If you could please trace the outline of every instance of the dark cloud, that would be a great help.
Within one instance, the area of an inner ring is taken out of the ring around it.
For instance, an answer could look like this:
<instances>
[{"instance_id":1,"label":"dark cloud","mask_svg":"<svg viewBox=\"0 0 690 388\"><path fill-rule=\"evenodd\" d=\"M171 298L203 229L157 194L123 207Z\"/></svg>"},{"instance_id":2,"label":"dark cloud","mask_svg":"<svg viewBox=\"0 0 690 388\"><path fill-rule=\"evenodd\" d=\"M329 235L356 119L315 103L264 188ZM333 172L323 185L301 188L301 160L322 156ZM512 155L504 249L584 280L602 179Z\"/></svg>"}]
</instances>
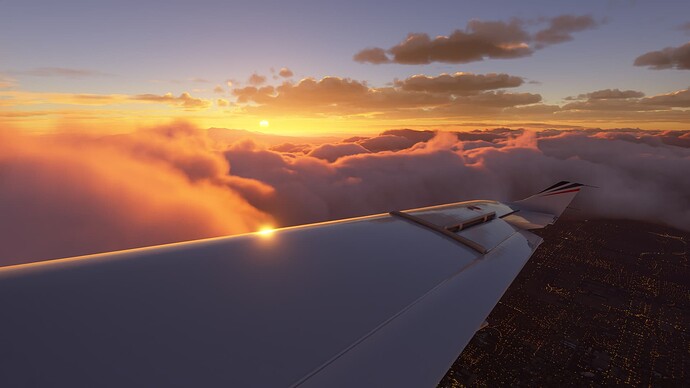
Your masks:
<instances>
[{"instance_id":1,"label":"dark cloud","mask_svg":"<svg viewBox=\"0 0 690 388\"><path fill-rule=\"evenodd\" d=\"M644 54L636 58L634 62L634 66L647 66L655 70L676 68L674 69L690 69L690 42L678 47L668 47L658 51L652 51Z\"/></svg>"},{"instance_id":2,"label":"dark cloud","mask_svg":"<svg viewBox=\"0 0 690 388\"><path fill-rule=\"evenodd\" d=\"M284 67L279 70L278 74L280 77L287 78L291 77L295 74L289 68L285 67Z\"/></svg>"},{"instance_id":3,"label":"dark cloud","mask_svg":"<svg viewBox=\"0 0 690 388\"><path fill-rule=\"evenodd\" d=\"M420 91L434 93L443 93L462 94L475 93L479 91L517 87L523 84L524 80L520 77L503 74L490 73L486 74L477 74L458 72L454 74L442 74L438 76L415 75L404 80L395 82L397 86L403 90L414 91Z\"/></svg>"},{"instance_id":4,"label":"dark cloud","mask_svg":"<svg viewBox=\"0 0 690 388\"><path fill-rule=\"evenodd\" d=\"M431 38L427 33L410 33L405 40L387 50L376 47L367 48L354 55L354 60L363 63L381 64L386 63L411 64L427 64L435 62L456 63L465 63L490 59L503 59L530 56L534 51L547 45L564 42L572 39L572 33L595 27L599 24L590 16L561 15L541 22L548 22L549 26L533 35L527 28L529 24L519 18L508 21L485 21L473 20L468 23L464 30L456 30L446 36L438 36Z\"/></svg>"},{"instance_id":5,"label":"dark cloud","mask_svg":"<svg viewBox=\"0 0 690 388\"><path fill-rule=\"evenodd\" d=\"M562 15L557 17L550 19L548 27L537 32L534 37L535 41L539 44L544 45L562 43L573 39L572 33L582 31L596 27L598 24L591 15L573 16L575 15Z\"/></svg>"},{"instance_id":6,"label":"dark cloud","mask_svg":"<svg viewBox=\"0 0 690 388\"><path fill-rule=\"evenodd\" d=\"M131 97L132 100L148 102L164 103L170 105L182 107L189 110L205 109L211 106L211 101L191 96L188 92L184 92L177 97L173 96L171 92L163 95L147 94L142 94Z\"/></svg>"},{"instance_id":7,"label":"dark cloud","mask_svg":"<svg viewBox=\"0 0 690 388\"><path fill-rule=\"evenodd\" d=\"M388 63L392 61L387 57L385 49L379 48L373 47L375 48L369 48L362 50L354 55L353 58L356 62L365 63L379 64Z\"/></svg>"},{"instance_id":8,"label":"dark cloud","mask_svg":"<svg viewBox=\"0 0 690 388\"><path fill-rule=\"evenodd\" d=\"M515 58L531 55L532 51L525 43L527 34L521 27L521 23L487 22L476 22L469 23L466 31L456 30L448 36L438 36L432 39L425 33L410 34L404 41L388 50L392 56L391 61L400 64L428 64L433 62L464 63L478 61L488 58Z\"/></svg>"}]
</instances>

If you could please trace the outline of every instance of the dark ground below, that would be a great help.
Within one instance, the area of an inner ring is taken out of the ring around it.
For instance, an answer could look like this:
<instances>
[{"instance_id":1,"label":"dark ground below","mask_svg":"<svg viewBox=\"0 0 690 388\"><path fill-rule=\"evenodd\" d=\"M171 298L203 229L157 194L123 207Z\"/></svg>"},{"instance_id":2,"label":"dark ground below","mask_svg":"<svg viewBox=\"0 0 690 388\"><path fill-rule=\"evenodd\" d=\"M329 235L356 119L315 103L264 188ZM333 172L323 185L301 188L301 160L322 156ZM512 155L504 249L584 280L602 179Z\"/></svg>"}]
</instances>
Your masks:
<instances>
[{"instance_id":1,"label":"dark ground below","mask_svg":"<svg viewBox=\"0 0 690 388\"><path fill-rule=\"evenodd\" d=\"M601 220L579 221L563 219L539 233L545 241L525 266L488 318L489 325L477 333L439 384L440 387L485 386L688 386L690 382L690 263L688 245L690 233L668 227L641 222Z\"/></svg>"}]
</instances>

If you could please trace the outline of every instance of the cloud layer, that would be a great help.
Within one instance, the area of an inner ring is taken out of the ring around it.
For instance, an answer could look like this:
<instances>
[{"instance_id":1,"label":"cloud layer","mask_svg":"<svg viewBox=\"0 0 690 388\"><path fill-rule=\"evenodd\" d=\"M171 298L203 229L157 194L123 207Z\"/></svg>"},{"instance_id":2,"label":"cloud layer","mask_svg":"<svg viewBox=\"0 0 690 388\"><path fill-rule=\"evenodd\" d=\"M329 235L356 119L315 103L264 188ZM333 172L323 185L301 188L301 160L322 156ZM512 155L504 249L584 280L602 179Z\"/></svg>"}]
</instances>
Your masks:
<instances>
[{"instance_id":1,"label":"cloud layer","mask_svg":"<svg viewBox=\"0 0 690 388\"><path fill-rule=\"evenodd\" d=\"M353 138L318 145L305 143L264 146L249 138L227 142L221 130L206 131L179 124L129 134L96 138L77 134L35 137L3 131L1 141L9 145L0 156L0 210L4 216L0 220L0 265L257 230L265 224L292 225L478 198L513 200L525 197L559 180L573 180L601 187L584 192L574 205L583 216L637 219L659 222L690 230L690 183L686 175L690 168L690 132L658 132L634 130L546 130L539 132L503 129L454 133L436 133L431 131L391 130L377 136Z\"/></svg>"},{"instance_id":2,"label":"cloud layer","mask_svg":"<svg viewBox=\"0 0 690 388\"><path fill-rule=\"evenodd\" d=\"M538 123L571 122L595 123L602 122L635 126L645 123L673 122L686 124L690 119L690 112L687 108L690 97L688 89L647 97L643 92L635 90L604 89L565 98L565 105L543 104L541 94L518 92L509 90L523 85L525 81L522 77L501 73L477 74L458 72L451 74L442 73L436 76L414 75L402 80L398 79L384 87L373 87L362 81L337 77L325 77L321 79L306 78L296 83L284 81L280 86L245 87L232 90L242 112L255 115L322 117L363 117L394 120L403 119L415 120L424 119L447 120L460 118L466 120L526 120Z\"/></svg>"}]
</instances>

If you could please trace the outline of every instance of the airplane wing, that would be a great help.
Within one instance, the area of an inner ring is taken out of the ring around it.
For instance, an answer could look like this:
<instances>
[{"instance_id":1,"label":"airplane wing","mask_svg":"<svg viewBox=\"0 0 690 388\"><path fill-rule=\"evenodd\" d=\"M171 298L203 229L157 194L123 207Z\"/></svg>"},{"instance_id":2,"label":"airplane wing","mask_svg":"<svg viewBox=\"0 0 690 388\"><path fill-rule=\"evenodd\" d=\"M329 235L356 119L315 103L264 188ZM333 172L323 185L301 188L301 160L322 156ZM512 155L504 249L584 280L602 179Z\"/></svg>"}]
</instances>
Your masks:
<instances>
[{"instance_id":1,"label":"airplane wing","mask_svg":"<svg viewBox=\"0 0 690 388\"><path fill-rule=\"evenodd\" d=\"M121 387L126 386L289 387L435 386L478 329L542 240L527 230L554 222L582 185L562 181L535 196L510 204L491 201L471 201L264 232L5 267L0 269L0 386Z\"/></svg>"}]
</instances>

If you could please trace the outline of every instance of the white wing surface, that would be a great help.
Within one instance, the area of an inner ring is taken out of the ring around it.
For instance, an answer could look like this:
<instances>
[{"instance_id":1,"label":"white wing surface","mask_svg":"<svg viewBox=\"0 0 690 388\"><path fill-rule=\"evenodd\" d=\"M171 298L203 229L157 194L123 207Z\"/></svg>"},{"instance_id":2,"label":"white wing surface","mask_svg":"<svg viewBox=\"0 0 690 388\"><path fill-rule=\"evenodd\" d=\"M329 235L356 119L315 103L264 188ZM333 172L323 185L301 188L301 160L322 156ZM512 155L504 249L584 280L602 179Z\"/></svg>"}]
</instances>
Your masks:
<instances>
[{"instance_id":1,"label":"white wing surface","mask_svg":"<svg viewBox=\"0 0 690 388\"><path fill-rule=\"evenodd\" d=\"M257 233L0 268L0 386L131 387L135 386L272 387L435 386L480 326L542 240L523 228L535 226L534 213L553 221L568 203L538 208L539 198L532 198L510 205L492 201L473 201Z\"/></svg>"}]
</instances>

